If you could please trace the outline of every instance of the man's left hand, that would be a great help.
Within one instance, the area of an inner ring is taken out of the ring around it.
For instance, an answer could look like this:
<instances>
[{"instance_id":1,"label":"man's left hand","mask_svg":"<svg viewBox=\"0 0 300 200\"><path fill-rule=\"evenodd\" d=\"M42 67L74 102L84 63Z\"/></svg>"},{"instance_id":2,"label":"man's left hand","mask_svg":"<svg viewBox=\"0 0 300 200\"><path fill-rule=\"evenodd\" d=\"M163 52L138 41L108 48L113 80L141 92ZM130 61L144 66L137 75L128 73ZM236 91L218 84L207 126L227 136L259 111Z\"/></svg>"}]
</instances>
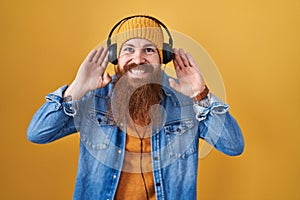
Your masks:
<instances>
[{"instance_id":1,"label":"man's left hand","mask_svg":"<svg viewBox=\"0 0 300 200\"><path fill-rule=\"evenodd\" d=\"M174 52L174 56L173 61L178 81L178 82L171 78L169 80L170 86L177 91L182 93L187 96L192 97L196 96L199 93L203 91L205 87L205 83L200 71L195 62L193 58L190 53L185 53L183 49L178 50L174 48L173 50Z\"/></svg>"}]
</instances>

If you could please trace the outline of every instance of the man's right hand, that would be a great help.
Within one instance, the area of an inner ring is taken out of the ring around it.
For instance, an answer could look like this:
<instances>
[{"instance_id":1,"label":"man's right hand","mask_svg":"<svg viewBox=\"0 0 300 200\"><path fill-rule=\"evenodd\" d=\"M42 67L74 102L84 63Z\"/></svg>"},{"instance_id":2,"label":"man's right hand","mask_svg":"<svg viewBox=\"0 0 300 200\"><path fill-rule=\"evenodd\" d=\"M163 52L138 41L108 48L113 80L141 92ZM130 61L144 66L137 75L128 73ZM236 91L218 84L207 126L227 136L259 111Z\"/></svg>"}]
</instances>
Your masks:
<instances>
[{"instance_id":1,"label":"man's right hand","mask_svg":"<svg viewBox=\"0 0 300 200\"><path fill-rule=\"evenodd\" d=\"M77 100L84 96L88 92L100 88L105 87L112 80L109 74L104 72L108 65L107 48L100 47L97 49L93 49L88 55L81 65L78 71L75 79L65 92L63 96L66 97L70 95L73 100Z\"/></svg>"}]
</instances>

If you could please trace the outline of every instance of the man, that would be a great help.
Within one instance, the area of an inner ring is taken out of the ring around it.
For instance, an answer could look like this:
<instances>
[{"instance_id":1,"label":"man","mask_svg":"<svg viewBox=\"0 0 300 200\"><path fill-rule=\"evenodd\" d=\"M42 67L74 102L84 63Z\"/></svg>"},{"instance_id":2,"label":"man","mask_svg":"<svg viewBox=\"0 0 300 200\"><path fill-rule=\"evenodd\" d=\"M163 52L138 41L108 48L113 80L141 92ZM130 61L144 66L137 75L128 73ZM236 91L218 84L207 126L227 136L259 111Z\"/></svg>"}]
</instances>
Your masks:
<instances>
[{"instance_id":1,"label":"man","mask_svg":"<svg viewBox=\"0 0 300 200\"><path fill-rule=\"evenodd\" d=\"M108 41L108 48L100 47L91 51L80 67L74 80L69 86L64 86L47 96L47 101L35 114L29 126L27 134L29 140L38 143L48 143L80 130L80 152L74 199L196 199L196 188L198 157L198 138L204 139L218 150L228 155L238 155L242 153L244 146L243 138L237 123L228 111L228 106L220 101L209 91L199 70L191 55L187 53L182 49L172 49L172 40L167 28L158 20L149 16L131 16L120 21L111 31ZM168 77L160 66L170 61L173 61L177 77L177 81ZM111 77L105 70L109 61L116 64L116 74ZM170 36L169 44L164 43L162 26ZM114 38L116 43L111 44L111 35L115 29L118 33Z\"/></svg>"}]
</instances>

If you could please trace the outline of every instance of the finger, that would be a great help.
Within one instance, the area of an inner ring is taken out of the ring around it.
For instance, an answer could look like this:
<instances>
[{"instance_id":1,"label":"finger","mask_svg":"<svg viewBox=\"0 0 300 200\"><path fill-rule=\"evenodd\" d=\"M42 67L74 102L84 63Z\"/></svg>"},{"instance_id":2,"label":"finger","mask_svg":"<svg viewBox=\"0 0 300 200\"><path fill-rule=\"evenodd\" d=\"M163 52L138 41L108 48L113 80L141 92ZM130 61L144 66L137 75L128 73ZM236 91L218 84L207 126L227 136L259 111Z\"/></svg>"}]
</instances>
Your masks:
<instances>
[{"instance_id":1,"label":"finger","mask_svg":"<svg viewBox=\"0 0 300 200\"><path fill-rule=\"evenodd\" d=\"M186 56L191 66L198 68L196 63L191 54L189 53L187 53Z\"/></svg>"},{"instance_id":2,"label":"finger","mask_svg":"<svg viewBox=\"0 0 300 200\"><path fill-rule=\"evenodd\" d=\"M100 66L100 72L102 75L107 68L108 66L108 55L106 52L106 56L105 56L103 61Z\"/></svg>"},{"instance_id":3,"label":"finger","mask_svg":"<svg viewBox=\"0 0 300 200\"><path fill-rule=\"evenodd\" d=\"M174 56L173 62L175 70L180 70L180 67L178 63L177 58L176 60Z\"/></svg>"},{"instance_id":4,"label":"finger","mask_svg":"<svg viewBox=\"0 0 300 200\"><path fill-rule=\"evenodd\" d=\"M180 79L184 74L184 73L182 69L183 68L177 67L175 67L175 71L177 79ZM174 62L173 60L174 66L178 66L178 63L175 59Z\"/></svg>"},{"instance_id":5,"label":"finger","mask_svg":"<svg viewBox=\"0 0 300 200\"><path fill-rule=\"evenodd\" d=\"M97 50L97 52L94 57L92 61L95 63L97 63L99 59L99 58L101 55L103 51L103 47L99 47Z\"/></svg>"},{"instance_id":6,"label":"finger","mask_svg":"<svg viewBox=\"0 0 300 200\"><path fill-rule=\"evenodd\" d=\"M188 69L190 69L184 66L180 66L180 67L175 68L177 75L178 76L182 76L188 72L187 68ZM178 61L176 59L175 64L175 65L179 65Z\"/></svg>"},{"instance_id":7,"label":"finger","mask_svg":"<svg viewBox=\"0 0 300 200\"><path fill-rule=\"evenodd\" d=\"M183 49L181 47L179 50L179 54L183 62L185 67L189 67L190 65L190 64L186 55Z\"/></svg>"},{"instance_id":8,"label":"finger","mask_svg":"<svg viewBox=\"0 0 300 200\"><path fill-rule=\"evenodd\" d=\"M187 53L187 57L191 66L199 73L200 73L200 70L197 65L194 59L191 54Z\"/></svg>"},{"instance_id":9,"label":"finger","mask_svg":"<svg viewBox=\"0 0 300 200\"><path fill-rule=\"evenodd\" d=\"M200 79L200 83L201 81L204 85L204 80L200 69L198 67L194 59L191 54L190 55L188 52L187 57L190 63L193 68L193 70L194 68L197 74L198 72Z\"/></svg>"},{"instance_id":10,"label":"finger","mask_svg":"<svg viewBox=\"0 0 300 200\"><path fill-rule=\"evenodd\" d=\"M106 55L101 65L101 68L102 66L105 70L107 68L108 64L108 55Z\"/></svg>"},{"instance_id":11,"label":"finger","mask_svg":"<svg viewBox=\"0 0 300 200\"><path fill-rule=\"evenodd\" d=\"M176 49L175 58L176 60L181 71L182 69L184 72L185 68L185 65L182 59L179 51L177 50Z\"/></svg>"},{"instance_id":12,"label":"finger","mask_svg":"<svg viewBox=\"0 0 300 200\"><path fill-rule=\"evenodd\" d=\"M184 73L184 67L180 67L180 66L177 60L175 61L175 65L179 66L176 68L175 67L175 71L181 74Z\"/></svg>"},{"instance_id":13,"label":"finger","mask_svg":"<svg viewBox=\"0 0 300 200\"><path fill-rule=\"evenodd\" d=\"M107 57L108 51L108 49L106 48L104 48L99 58L98 59L97 63L98 63L103 67L105 67L106 66L104 62Z\"/></svg>"},{"instance_id":14,"label":"finger","mask_svg":"<svg viewBox=\"0 0 300 200\"><path fill-rule=\"evenodd\" d=\"M98 50L94 49L91 51L90 52L87 57L86 60L88 60L90 63L93 59L93 58L97 52L97 51Z\"/></svg>"},{"instance_id":15,"label":"finger","mask_svg":"<svg viewBox=\"0 0 300 200\"><path fill-rule=\"evenodd\" d=\"M179 54L178 50L174 48L174 60L177 64L177 67L180 69L184 67L184 65L179 55Z\"/></svg>"}]
</instances>

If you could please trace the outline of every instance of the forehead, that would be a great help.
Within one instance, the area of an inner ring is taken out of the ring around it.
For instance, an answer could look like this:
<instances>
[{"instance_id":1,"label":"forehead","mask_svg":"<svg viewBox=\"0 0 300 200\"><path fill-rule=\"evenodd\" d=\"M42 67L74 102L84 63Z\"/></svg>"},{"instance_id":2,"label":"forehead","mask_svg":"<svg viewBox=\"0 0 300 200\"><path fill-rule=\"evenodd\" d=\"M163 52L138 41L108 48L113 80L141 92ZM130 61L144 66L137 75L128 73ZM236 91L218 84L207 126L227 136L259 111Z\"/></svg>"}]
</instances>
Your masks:
<instances>
[{"instance_id":1,"label":"forehead","mask_svg":"<svg viewBox=\"0 0 300 200\"><path fill-rule=\"evenodd\" d=\"M155 47L155 45L150 41L146 39L140 38L134 38L132 39L131 39L127 41L123 44L123 46L127 46L140 47L152 46Z\"/></svg>"}]
</instances>

